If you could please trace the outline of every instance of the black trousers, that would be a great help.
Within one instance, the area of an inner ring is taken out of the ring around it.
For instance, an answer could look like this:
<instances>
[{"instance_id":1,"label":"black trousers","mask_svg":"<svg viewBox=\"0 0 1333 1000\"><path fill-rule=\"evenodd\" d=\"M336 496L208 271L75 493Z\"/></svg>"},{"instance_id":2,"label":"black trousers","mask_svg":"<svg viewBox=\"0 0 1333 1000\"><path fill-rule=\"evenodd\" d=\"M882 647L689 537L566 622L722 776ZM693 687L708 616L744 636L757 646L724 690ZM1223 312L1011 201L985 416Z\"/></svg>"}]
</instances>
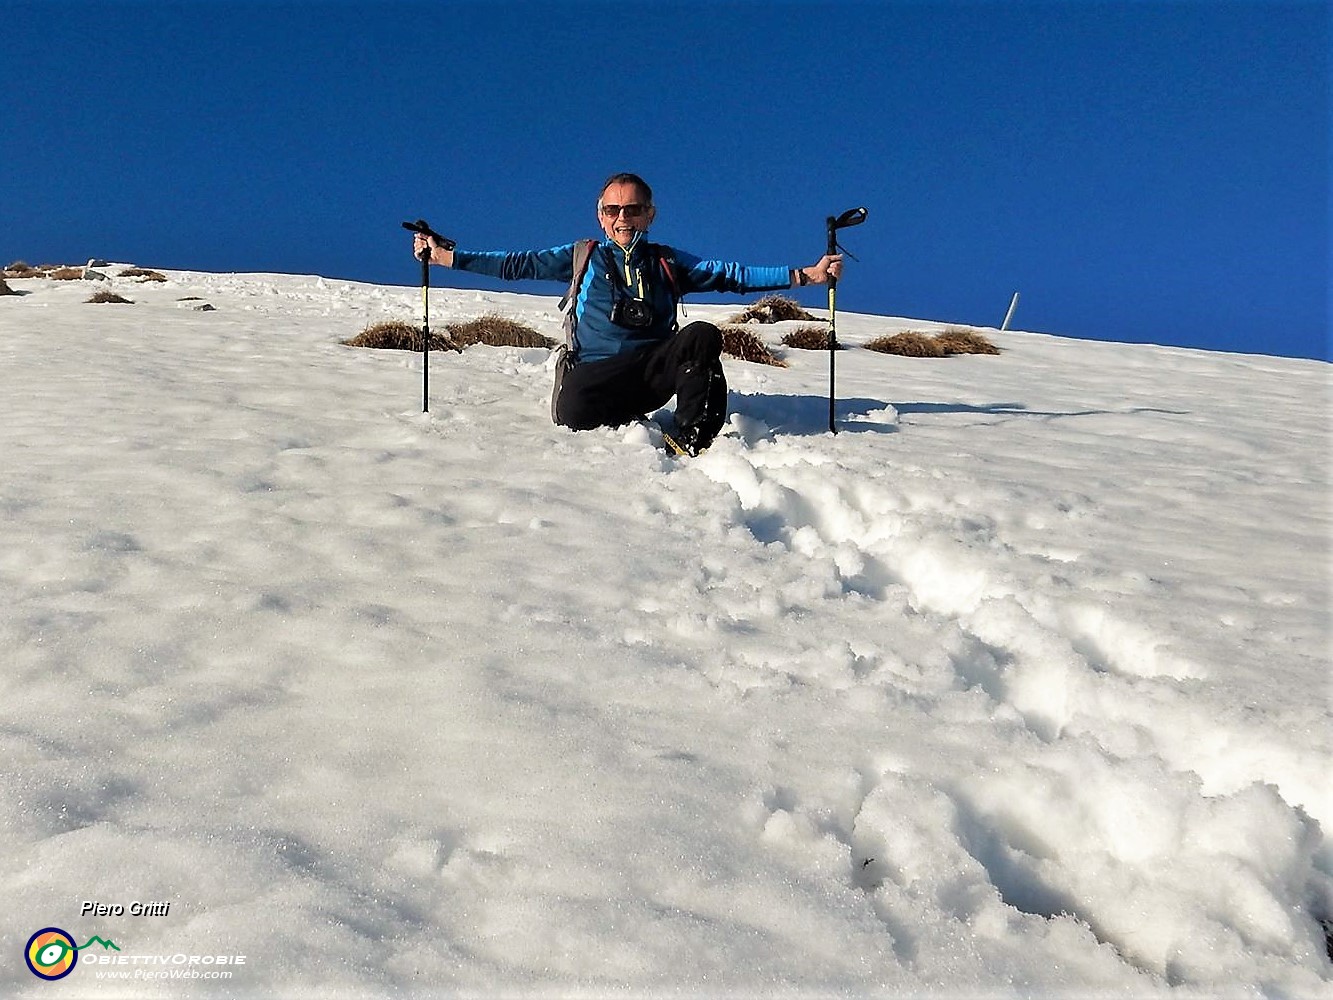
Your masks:
<instances>
[{"instance_id":1,"label":"black trousers","mask_svg":"<svg viewBox=\"0 0 1333 1000\"><path fill-rule=\"evenodd\" d=\"M554 408L556 422L576 430L621 425L663 406L673 395L677 397L675 420L680 430L697 429L699 441L704 445L712 441L726 420L727 387L721 362L722 336L716 325L701 321L688 324L669 339L606 359L576 364L564 373Z\"/></svg>"}]
</instances>

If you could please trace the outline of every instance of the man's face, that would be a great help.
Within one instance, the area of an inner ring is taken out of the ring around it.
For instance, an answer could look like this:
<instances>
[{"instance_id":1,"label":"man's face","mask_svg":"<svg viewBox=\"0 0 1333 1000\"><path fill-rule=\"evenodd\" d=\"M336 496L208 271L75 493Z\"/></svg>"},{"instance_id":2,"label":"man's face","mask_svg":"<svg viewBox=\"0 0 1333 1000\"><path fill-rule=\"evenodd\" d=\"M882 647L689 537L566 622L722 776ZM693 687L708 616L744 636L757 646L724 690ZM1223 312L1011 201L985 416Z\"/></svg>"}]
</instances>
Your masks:
<instances>
[{"instance_id":1,"label":"man's face","mask_svg":"<svg viewBox=\"0 0 1333 1000\"><path fill-rule=\"evenodd\" d=\"M646 233L655 218L655 208L647 204L645 193L635 183L617 182L606 187L599 200L598 215L602 228L609 238L622 247L628 247L638 233ZM620 209L613 215L607 214L610 207Z\"/></svg>"}]
</instances>

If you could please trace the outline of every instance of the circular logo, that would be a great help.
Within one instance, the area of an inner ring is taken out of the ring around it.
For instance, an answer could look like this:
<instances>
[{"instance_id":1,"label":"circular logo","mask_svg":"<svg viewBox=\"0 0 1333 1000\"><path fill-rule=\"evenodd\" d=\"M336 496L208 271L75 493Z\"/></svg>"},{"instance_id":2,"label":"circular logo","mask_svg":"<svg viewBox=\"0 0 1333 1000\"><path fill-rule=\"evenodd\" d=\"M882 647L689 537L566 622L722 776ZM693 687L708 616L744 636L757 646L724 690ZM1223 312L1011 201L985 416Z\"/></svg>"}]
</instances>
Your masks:
<instances>
[{"instance_id":1,"label":"circular logo","mask_svg":"<svg viewBox=\"0 0 1333 1000\"><path fill-rule=\"evenodd\" d=\"M61 928L49 927L38 931L29 938L25 951L25 959L28 967L33 974L45 980L57 980L71 973L78 962L78 950L71 936Z\"/></svg>"}]
</instances>

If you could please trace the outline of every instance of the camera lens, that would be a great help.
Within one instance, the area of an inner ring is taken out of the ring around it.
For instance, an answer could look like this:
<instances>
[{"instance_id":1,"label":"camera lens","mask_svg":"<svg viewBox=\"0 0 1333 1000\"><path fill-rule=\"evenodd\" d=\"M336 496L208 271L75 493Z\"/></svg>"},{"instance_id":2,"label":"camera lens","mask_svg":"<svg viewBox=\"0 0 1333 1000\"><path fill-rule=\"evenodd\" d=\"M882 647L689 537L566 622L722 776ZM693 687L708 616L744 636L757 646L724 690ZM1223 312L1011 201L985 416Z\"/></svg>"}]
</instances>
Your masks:
<instances>
[{"instance_id":1,"label":"camera lens","mask_svg":"<svg viewBox=\"0 0 1333 1000\"><path fill-rule=\"evenodd\" d=\"M648 303L641 300L625 298L618 301L612 311L611 317L612 321L619 325L631 328L643 328L651 326L653 321L652 310Z\"/></svg>"}]
</instances>

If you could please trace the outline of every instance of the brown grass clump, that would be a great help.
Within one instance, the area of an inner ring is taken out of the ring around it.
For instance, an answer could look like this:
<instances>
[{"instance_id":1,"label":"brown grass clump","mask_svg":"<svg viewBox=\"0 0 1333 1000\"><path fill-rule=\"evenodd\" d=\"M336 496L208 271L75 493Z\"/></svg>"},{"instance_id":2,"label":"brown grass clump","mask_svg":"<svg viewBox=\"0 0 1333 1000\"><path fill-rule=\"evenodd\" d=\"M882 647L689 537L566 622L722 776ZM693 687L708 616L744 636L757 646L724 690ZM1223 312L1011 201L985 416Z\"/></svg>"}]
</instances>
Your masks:
<instances>
[{"instance_id":1,"label":"brown grass clump","mask_svg":"<svg viewBox=\"0 0 1333 1000\"><path fill-rule=\"evenodd\" d=\"M827 350L829 346L830 330L828 326L813 326L807 325L788 332L780 339L783 345L791 348L807 350Z\"/></svg>"},{"instance_id":2,"label":"brown grass clump","mask_svg":"<svg viewBox=\"0 0 1333 1000\"><path fill-rule=\"evenodd\" d=\"M738 324L754 322L767 324L790 320L816 321L817 317L807 311L796 302L783 296L777 294L764 297L725 321L730 324Z\"/></svg>"},{"instance_id":3,"label":"brown grass clump","mask_svg":"<svg viewBox=\"0 0 1333 1000\"><path fill-rule=\"evenodd\" d=\"M139 278L145 281L164 282L168 280L164 274L153 270L135 267L126 269L120 272L119 277L130 277Z\"/></svg>"},{"instance_id":4,"label":"brown grass clump","mask_svg":"<svg viewBox=\"0 0 1333 1000\"><path fill-rule=\"evenodd\" d=\"M496 314L489 314L470 321L446 325L444 334L431 333L429 350L461 350L470 345L480 343L492 346L552 348L556 343L530 327ZM371 325L356 337L342 342L348 346L380 349L420 351L422 347L421 330L419 326L400 320L388 320Z\"/></svg>"},{"instance_id":5,"label":"brown grass clump","mask_svg":"<svg viewBox=\"0 0 1333 1000\"><path fill-rule=\"evenodd\" d=\"M917 331L907 331L891 336L883 336L868 342L864 345L868 350L908 357L941 357L963 354L999 355L1000 351L988 339L972 330L961 328L950 328L932 337Z\"/></svg>"},{"instance_id":6,"label":"brown grass clump","mask_svg":"<svg viewBox=\"0 0 1333 1000\"><path fill-rule=\"evenodd\" d=\"M45 276L45 272L32 266L26 262L21 260L16 260L3 269L3 277L12 278L28 278Z\"/></svg>"},{"instance_id":7,"label":"brown grass clump","mask_svg":"<svg viewBox=\"0 0 1333 1000\"><path fill-rule=\"evenodd\" d=\"M401 320L390 320L372 324L355 337L341 342L347 346L376 349L397 350L420 352L422 348L422 339L420 327ZM455 345L446 337L432 332L429 345L429 350L455 350Z\"/></svg>"},{"instance_id":8,"label":"brown grass clump","mask_svg":"<svg viewBox=\"0 0 1333 1000\"><path fill-rule=\"evenodd\" d=\"M133 304L131 300L123 297L116 293L109 290L103 290L95 293L86 301L89 303L102 303Z\"/></svg>"},{"instance_id":9,"label":"brown grass clump","mask_svg":"<svg viewBox=\"0 0 1333 1000\"><path fill-rule=\"evenodd\" d=\"M556 342L528 326L497 314L487 314L471 321L447 324L446 330L451 341L459 349L478 343L501 347L534 347L551 348L556 346Z\"/></svg>"},{"instance_id":10,"label":"brown grass clump","mask_svg":"<svg viewBox=\"0 0 1333 1000\"><path fill-rule=\"evenodd\" d=\"M48 277L54 280L81 280L85 270L81 267L73 267L63 266L53 269L48 273Z\"/></svg>"},{"instance_id":11,"label":"brown grass clump","mask_svg":"<svg viewBox=\"0 0 1333 1000\"><path fill-rule=\"evenodd\" d=\"M750 330L743 326L732 324L726 324L719 327L723 340L722 350L724 354L744 361L778 367L787 367L787 363L774 356L766 345Z\"/></svg>"},{"instance_id":12,"label":"brown grass clump","mask_svg":"<svg viewBox=\"0 0 1333 1000\"><path fill-rule=\"evenodd\" d=\"M974 331L962 328L950 328L935 336L935 341L942 347L946 354L965 354L998 355L1000 350L985 337Z\"/></svg>"},{"instance_id":13,"label":"brown grass clump","mask_svg":"<svg viewBox=\"0 0 1333 1000\"><path fill-rule=\"evenodd\" d=\"M866 349L877 352L907 357L917 357L934 358L946 356L944 349L936 339L915 331L906 331L892 336L882 336L869 341L864 345Z\"/></svg>"}]
</instances>

